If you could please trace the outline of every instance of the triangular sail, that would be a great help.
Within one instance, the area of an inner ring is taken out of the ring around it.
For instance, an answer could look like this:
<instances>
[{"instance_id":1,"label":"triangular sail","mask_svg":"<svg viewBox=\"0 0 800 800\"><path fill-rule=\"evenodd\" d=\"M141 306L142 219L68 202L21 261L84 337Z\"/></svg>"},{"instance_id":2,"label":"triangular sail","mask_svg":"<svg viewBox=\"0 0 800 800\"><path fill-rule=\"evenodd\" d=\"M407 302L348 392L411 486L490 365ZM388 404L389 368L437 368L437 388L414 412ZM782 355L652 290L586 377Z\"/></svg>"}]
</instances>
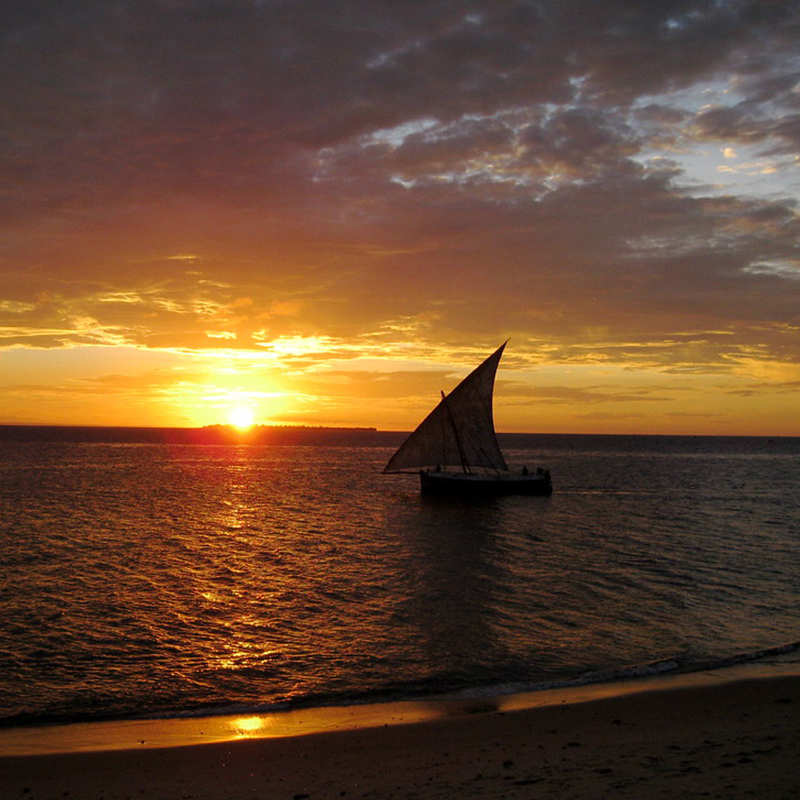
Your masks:
<instances>
[{"instance_id":1,"label":"triangular sail","mask_svg":"<svg viewBox=\"0 0 800 800\"><path fill-rule=\"evenodd\" d=\"M507 472L508 468L498 445L493 423L492 400L496 370L504 349L505 343L471 373L447 396L431 412L401 446L384 468L384 473L450 466L460 467L468 471L474 467Z\"/></svg>"}]
</instances>

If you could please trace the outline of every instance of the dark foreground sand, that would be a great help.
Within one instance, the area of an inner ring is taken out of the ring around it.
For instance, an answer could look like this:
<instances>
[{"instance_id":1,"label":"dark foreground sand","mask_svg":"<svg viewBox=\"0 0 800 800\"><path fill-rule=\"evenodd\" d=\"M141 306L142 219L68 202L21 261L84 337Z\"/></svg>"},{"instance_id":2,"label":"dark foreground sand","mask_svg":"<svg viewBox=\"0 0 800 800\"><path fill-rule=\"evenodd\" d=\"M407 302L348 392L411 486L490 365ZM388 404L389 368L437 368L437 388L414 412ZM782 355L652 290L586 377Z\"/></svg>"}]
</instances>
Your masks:
<instances>
[{"instance_id":1,"label":"dark foreground sand","mask_svg":"<svg viewBox=\"0 0 800 800\"><path fill-rule=\"evenodd\" d=\"M3 800L124 798L304 800L378 798L518 798L522 799L663 798L757 798L785 800L800 799L800 678L787 676L671 688L522 710L486 711L403 725L179 747L0 758L0 796Z\"/></svg>"}]
</instances>

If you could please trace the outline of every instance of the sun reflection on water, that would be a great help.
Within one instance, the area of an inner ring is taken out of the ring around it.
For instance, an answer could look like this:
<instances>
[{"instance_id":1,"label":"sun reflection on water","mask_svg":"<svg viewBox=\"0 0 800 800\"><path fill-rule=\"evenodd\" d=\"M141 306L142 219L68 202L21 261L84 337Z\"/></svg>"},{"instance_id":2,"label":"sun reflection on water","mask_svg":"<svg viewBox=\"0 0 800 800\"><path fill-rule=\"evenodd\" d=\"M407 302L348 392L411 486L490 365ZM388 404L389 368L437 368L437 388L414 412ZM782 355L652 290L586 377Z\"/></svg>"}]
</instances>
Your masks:
<instances>
[{"instance_id":1,"label":"sun reflection on water","mask_svg":"<svg viewBox=\"0 0 800 800\"><path fill-rule=\"evenodd\" d=\"M237 718L232 721L232 727L238 734L244 736L252 734L262 730L266 725L264 718L256 716L245 717Z\"/></svg>"}]
</instances>

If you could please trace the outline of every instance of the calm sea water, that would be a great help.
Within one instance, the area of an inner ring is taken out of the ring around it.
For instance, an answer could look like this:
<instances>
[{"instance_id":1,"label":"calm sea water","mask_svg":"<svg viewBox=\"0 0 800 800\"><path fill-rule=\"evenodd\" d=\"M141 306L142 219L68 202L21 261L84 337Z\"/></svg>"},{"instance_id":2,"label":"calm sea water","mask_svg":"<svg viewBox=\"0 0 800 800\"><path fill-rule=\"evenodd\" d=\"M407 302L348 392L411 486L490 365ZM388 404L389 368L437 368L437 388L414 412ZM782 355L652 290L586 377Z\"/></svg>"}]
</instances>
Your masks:
<instances>
[{"instance_id":1,"label":"calm sea water","mask_svg":"<svg viewBox=\"0 0 800 800\"><path fill-rule=\"evenodd\" d=\"M800 439L578 436L504 436L500 441L511 465L547 465L555 478L552 498L507 497L469 502L420 498L416 477L380 474L399 437L375 433L357 446L276 446L38 443L0 444L0 720L6 723L266 709L295 704L351 703L452 693L480 695L668 670L691 670L734 661L800 657Z\"/></svg>"}]
</instances>

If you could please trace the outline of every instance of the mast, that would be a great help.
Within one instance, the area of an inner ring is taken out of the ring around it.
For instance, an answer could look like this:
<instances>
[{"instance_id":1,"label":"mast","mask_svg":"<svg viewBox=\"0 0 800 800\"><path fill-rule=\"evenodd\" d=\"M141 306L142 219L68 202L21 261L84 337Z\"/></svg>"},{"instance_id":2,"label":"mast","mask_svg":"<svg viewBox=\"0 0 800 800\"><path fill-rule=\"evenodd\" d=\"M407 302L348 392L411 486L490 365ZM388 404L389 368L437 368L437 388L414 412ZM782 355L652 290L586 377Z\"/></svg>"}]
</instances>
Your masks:
<instances>
[{"instance_id":1,"label":"mast","mask_svg":"<svg viewBox=\"0 0 800 800\"><path fill-rule=\"evenodd\" d=\"M452 429L458 449L463 471L465 474L470 472L469 466L459 434L458 429L454 420L444 391L441 390L442 403L447 411L447 413Z\"/></svg>"}]
</instances>

